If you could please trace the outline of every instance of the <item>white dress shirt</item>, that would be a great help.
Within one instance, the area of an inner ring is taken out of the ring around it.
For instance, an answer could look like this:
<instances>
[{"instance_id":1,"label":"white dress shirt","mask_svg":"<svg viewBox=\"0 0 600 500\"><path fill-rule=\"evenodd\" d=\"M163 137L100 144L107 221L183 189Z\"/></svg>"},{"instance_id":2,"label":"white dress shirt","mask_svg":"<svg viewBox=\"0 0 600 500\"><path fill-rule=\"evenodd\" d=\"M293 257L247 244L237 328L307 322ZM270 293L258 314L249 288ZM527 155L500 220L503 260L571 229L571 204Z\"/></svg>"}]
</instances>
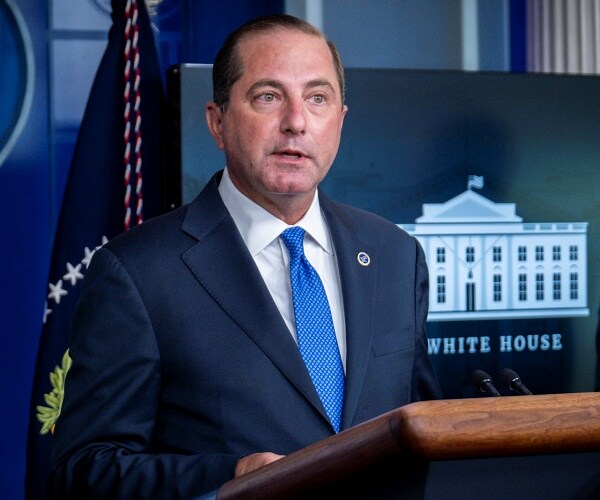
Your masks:
<instances>
[{"instance_id":1,"label":"white dress shirt","mask_svg":"<svg viewBox=\"0 0 600 500\"><path fill-rule=\"evenodd\" d=\"M242 194L233 184L225 168L219 187L219 192L255 262L282 316L294 339L297 341L289 270L289 254L283 241L279 236L286 228L291 227ZM307 213L296 225L302 227L306 232L304 242L305 255L320 276L326 292L332 315L333 322L344 370L346 365L346 344L342 294L337 262L331 237L325 220L321 212L317 192Z\"/></svg>"}]
</instances>

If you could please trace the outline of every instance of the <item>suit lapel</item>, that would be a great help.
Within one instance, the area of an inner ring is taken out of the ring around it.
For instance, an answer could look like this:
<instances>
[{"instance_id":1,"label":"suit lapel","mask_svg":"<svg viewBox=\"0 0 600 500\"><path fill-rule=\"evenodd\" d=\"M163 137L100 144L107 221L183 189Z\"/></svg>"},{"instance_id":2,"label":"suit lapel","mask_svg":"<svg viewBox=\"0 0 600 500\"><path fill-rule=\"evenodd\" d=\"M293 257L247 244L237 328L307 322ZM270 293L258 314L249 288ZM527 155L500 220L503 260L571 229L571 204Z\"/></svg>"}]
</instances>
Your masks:
<instances>
[{"instance_id":1,"label":"suit lapel","mask_svg":"<svg viewBox=\"0 0 600 500\"><path fill-rule=\"evenodd\" d=\"M372 242L360 237L361 231L348 216L346 212L339 209L321 193L320 199L321 207L327 220L334 244L340 275L344 305L347 351L346 390L343 417L343 429L351 425L363 389L363 384L370 352L373 333L372 328L374 311L376 311L375 295L376 279L378 263L375 248ZM362 251L370 257L369 265L361 265L358 260L358 256Z\"/></svg>"},{"instance_id":2,"label":"suit lapel","mask_svg":"<svg viewBox=\"0 0 600 500\"><path fill-rule=\"evenodd\" d=\"M182 229L200 241L183 254L183 259L200 284L233 320L257 345L300 392L326 417L324 410L294 341L273 300L253 259L218 193L218 176L214 176L203 192L190 204Z\"/></svg>"}]
</instances>

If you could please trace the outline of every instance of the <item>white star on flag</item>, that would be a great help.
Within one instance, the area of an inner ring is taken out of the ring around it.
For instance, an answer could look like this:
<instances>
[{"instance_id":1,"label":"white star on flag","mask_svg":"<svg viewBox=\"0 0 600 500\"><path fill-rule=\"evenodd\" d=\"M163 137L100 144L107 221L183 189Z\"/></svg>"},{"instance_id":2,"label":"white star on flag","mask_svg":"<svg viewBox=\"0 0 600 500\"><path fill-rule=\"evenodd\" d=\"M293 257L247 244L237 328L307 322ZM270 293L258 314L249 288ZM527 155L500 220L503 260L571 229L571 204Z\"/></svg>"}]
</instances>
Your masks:
<instances>
[{"instance_id":1,"label":"white star on flag","mask_svg":"<svg viewBox=\"0 0 600 500\"><path fill-rule=\"evenodd\" d=\"M83 275L80 271L81 267L81 263L74 266L68 262L66 265L68 272L62 278L70 282L72 286L75 286L78 280L83 279Z\"/></svg>"},{"instance_id":2,"label":"white star on flag","mask_svg":"<svg viewBox=\"0 0 600 500\"><path fill-rule=\"evenodd\" d=\"M55 285L49 283L50 292L47 297L48 299L52 299L58 304L60 303L61 297L66 295L69 293L63 289L63 282L61 278Z\"/></svg>"}]
</instances>

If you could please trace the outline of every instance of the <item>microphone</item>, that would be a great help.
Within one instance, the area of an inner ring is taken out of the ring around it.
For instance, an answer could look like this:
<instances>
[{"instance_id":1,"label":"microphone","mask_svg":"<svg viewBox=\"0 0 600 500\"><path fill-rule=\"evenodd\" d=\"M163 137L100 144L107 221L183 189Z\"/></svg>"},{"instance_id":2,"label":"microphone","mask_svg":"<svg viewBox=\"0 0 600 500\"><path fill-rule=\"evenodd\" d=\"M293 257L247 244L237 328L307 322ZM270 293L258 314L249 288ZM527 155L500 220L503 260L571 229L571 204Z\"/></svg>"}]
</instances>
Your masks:
<instances>
[{"instance_id":1,"label":"microphone","mask_svg":"<svg viewBox=\"0 0 600 500\"><path fill-rule=\"evenodd\" d=\"M494 385L490 376L485 372L481 370L476 370L471 374L471 379L476 386L483 392L489 396L500 397L501 395L498 391Z\"/></svg>"},{"instance_id":2,"label":"microphone","mask_svg":"<svg viewBox=\"0 0 600 500\"><path fill-rule=\"evenodd\" d=\"M522 382L518 374L513 370L508 368L504 368L499 372L499 376L504 385L508 388L522 395L533 395L530 391Z\"/></svg>"}]
</instances>

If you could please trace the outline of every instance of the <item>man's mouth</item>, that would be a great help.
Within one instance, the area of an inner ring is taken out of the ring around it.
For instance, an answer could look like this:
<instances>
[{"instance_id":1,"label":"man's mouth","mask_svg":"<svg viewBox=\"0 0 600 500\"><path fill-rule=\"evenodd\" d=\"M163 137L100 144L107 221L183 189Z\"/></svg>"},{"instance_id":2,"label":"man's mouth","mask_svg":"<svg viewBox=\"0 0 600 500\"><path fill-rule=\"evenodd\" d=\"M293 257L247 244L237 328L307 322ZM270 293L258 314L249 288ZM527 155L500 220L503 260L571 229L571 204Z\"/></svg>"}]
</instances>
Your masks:
<instances>
[{"instance_id":1,"label":"man's mouth","mask_svg":"<svg viewBox=\"0 0 600 500\"><path fill-rule=\"evenodd\" d=\"M277 153L275 154L292 159L300 159L304 157L306 157L305 156L302 151L296 150L280 150L275 152Z\"/></svg>"}]
</instances>

